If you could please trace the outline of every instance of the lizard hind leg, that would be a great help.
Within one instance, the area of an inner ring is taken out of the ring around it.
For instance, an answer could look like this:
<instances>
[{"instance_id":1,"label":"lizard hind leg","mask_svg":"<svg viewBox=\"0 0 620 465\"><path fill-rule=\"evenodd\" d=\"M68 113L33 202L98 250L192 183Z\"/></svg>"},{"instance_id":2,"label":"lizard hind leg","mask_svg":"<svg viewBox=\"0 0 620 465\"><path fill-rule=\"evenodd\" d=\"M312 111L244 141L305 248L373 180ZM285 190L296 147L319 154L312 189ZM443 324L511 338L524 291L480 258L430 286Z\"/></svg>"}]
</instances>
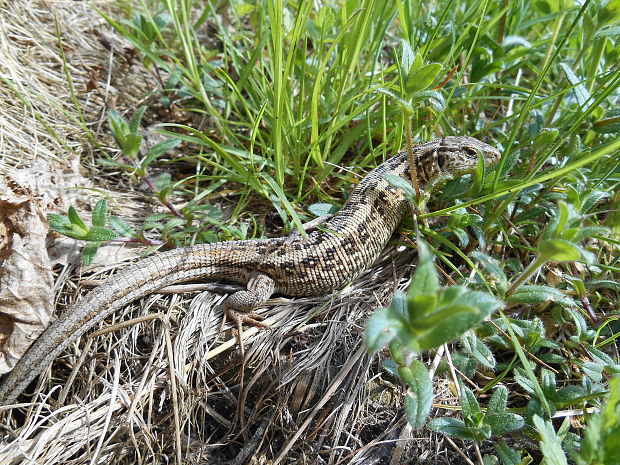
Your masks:
<instances>
[{"instance_id":1,"label":"lizard hind leg","mask_svg":"<svg viewBox=\"0 0 620 465\"><path fill-rule=\"evenodd\" d=\"M237 336L242 358L244 355L244 346L242 338L242 328L243 322L262 329L266 329L269 327L261 322L265 318L253 311L264 305L274 292L276 288L276 281L266 274L257 272L251 274L245 290L241 290L234 293L225 299L222 303L225 312L225 316L235 323L237 330Z\"/></svg>"},{"instance_id":2,"label":"lizard hind leg","mask_svg":"<svg viewBox=\"0 0 620 465\"><path fill-rule=\"evenodd\" d=\"M303 229L306 234L311 232L315 230L334 216L334 214L326 214L315 218L312 220L303 224L302 225ZM286 239L286 242L290 243L303 238L301 233L298 228L295 228L289 235Z\"/></svg>"}]
</instances>

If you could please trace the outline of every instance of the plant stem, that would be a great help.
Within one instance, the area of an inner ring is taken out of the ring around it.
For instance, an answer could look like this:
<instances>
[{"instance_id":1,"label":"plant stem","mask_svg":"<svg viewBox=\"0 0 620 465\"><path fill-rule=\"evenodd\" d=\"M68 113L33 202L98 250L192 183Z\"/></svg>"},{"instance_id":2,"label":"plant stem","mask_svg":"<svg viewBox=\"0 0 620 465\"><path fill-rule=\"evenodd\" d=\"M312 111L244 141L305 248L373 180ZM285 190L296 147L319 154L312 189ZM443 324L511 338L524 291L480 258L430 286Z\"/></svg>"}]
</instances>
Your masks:
<instances>
[{"instance_id":1,"label":"plant stem","mask_svg":"<svg viewBox=\"0 0 620 465\"><path fill-rule=\"evenodd\" d=\"M420 189L417 177L415 166L415 161L413 155L412 133L411 124L410 118L407 116L405 128L406 129L406 133L407 151L409 160L410 168L410 174L411 178L416 194L416 201L420 202L421 194Z\"/></svg>"},{"instance_id":2,"label":"plant stem","mask_svg":"<svg viewBox=\"0 0 620 465\"><path fill-rule=\"evenodd\" d=\"M505 297L507 297L513 293L516 289L522 285L541 267L546 263L546 260L539 255L526 268L518 277L512 284L505 294Z\"/></svg>"}]
</instances>

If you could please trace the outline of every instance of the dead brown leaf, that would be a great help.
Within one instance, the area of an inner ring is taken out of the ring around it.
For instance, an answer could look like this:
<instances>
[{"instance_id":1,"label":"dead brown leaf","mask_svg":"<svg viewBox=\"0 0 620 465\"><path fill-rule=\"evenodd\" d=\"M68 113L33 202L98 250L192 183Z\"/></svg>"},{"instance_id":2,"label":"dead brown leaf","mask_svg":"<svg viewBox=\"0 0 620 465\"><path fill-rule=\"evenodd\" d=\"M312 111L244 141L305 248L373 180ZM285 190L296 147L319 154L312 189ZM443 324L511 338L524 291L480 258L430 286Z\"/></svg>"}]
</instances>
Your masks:
<instances>
[{"instance_id":1,"label":"dead brown leaf","mask_svg":"<svg viewBox=\"0 0 620 465\"><path fill-rule=\"evenodd\" d=\"M9 372L30 345L50 322L54 301L52 289L53 279L46 243L49 229L45 216L36 197L9 176L0 179L0 364L0 373Z\"/></svg>"}]
</instances>

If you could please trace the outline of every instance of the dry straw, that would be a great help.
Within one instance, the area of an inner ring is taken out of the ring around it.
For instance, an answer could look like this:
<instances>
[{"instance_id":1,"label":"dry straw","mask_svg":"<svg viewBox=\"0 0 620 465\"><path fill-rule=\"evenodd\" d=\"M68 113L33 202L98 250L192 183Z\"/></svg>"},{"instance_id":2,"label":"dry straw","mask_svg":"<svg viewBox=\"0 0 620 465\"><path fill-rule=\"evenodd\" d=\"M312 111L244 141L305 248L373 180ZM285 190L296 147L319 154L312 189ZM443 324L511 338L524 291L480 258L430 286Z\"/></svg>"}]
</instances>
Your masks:
<instances>
[{"instance_id":1,"label":"dry straw","mask_svg":"<svg viewBox=\"0 0 620 465\"><path fill-rule=\"evenodd\" d=\"M413 435L404 420L402 388L364 352L362 333L368 317L376 307L387 304L395 289L406 288L415 254L390 250L379 263L345 291L321 298L275 299L265 311L272 330L246 334L248 353L243 364L236 351L224 350L235 341L231 331L220 332L221 315L213 310L221 297L210 293L176 295L172 297L151 296L98 327L115 329L72 345L37 384L33 403L17 411L0 410L0 464L179 463L292 463L374 463L394 457L430 457L441 462L447 451L430 447L428 435L418 441L404 441ZM130 109L138 107L155 83L139 63L127 63L102 37L110 33L99 16L83 2L69 1L0 0L0 173L11 174L18 170L45 169L79 176L79 160L92 176L97 168L92 163L98 145L104 147L111 141L103 122L107 105ZM144 198L107 173L98 177L94 187L114 193L124 218L144 218ZM66 279L69 273L62 272L56 288L65 288L59 299L62 304L76 300L83 292ZM57 186L65 208L86 196L84 190L73 190L70 197L61 185ZM118 329L115 325L129 320L130 324Z\"/></svg>"}]
</instances>

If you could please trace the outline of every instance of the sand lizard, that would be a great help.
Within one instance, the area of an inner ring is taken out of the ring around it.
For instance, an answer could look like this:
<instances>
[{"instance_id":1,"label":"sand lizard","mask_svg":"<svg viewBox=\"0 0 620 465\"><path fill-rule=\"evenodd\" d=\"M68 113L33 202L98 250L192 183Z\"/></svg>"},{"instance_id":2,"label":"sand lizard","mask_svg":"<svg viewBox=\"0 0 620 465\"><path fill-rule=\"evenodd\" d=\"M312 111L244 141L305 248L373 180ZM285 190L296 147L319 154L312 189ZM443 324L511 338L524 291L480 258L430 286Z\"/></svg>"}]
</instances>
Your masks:
<instances>
[{"instance_id":1,"label":"sand lizard","mask_svg":"<svg viewBox=\"0 0 620 465\"><path fill-rule=\"evenodd\" d=\"M242 322L261 326L260 317L252 311L261 306L275 293L291 296L319 295L342 288L372 265L386 245L397 226L411 208L401 191L393 187L384 179L384 175L391 174L410 179L408 155L404 150L371 171L355 188L342 209L305 237L300 234L282 238L234 241L198 245L168 251L145 258L117 273L88 294L51 324L39 337L0 385L0 405L10 404L70 343L111 313L137 299L172 284L205 279L226 281L246 285L246 289L230 294L222 304L228 316L236 322L239 330ZM475 170L480 155L488 165L494 163L501 156L497 149L473 137L447 137L415 145L413 151L417 174L421 187L447 173L455 177Z\"/></svg>"}]
</instances>

